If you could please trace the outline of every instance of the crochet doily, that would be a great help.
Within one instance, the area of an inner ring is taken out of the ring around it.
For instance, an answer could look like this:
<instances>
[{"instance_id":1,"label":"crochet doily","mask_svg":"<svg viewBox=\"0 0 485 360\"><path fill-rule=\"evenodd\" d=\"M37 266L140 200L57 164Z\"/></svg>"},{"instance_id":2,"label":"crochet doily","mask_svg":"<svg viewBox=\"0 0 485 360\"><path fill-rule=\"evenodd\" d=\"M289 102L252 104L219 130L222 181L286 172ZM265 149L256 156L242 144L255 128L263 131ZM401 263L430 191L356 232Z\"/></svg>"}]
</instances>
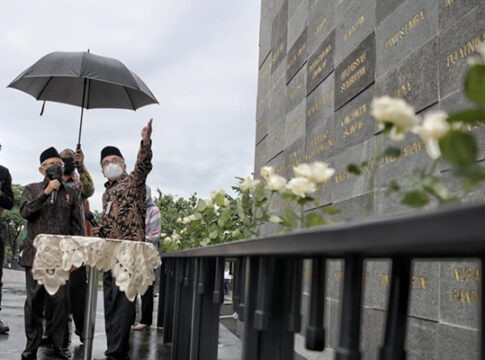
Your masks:
<instances>
[{"instance_id":1,"label":"crochet doily","mask_svg":"<svg viewBox=\"0 0 485 360\"><path fill-rule=\"evenodd\" d=\"M46 291L51 295L55 294L61 286L65 284L69 277L72 266L79 267L83 265L87 265L95 267L99 270L111 272L117 286L124 292L130 301L134 300L137 293L143 295L155 280L154 270L161 265L161 259L156 249L152 244L135 241L107 239L94 237L51 235L39 234L34 241L36 253L32 269L32 277L45 287Z\"/></svg>"}]
</instances>

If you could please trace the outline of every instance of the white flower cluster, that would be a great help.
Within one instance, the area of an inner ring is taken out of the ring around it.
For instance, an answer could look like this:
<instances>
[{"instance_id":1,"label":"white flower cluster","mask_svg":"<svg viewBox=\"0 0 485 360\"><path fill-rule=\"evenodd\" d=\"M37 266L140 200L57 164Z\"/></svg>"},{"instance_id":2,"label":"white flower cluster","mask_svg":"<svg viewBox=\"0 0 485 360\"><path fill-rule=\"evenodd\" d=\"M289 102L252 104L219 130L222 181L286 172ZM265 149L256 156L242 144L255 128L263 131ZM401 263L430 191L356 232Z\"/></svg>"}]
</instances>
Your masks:
<instances>
[{"instance_id":1,"label":"white flower cluster","mask_svg":"<svg viewBox=\"0 0 485 360\"><path fill-rule=\"evenodd\" d=\"M441 154L438 141L450 130L450 124L447 122L448 114L442 111L432 111L425 114L423 121L415 114L414 108L401 99L394 99L387 96L374 98L371 105L371 112L383 130L386 124L391 125L390 138L395 141L399 141L404 139L406 131L410 131L420 136L425 144L428 155L434 159L440 158Z\"/></svg>"}]
</instances>

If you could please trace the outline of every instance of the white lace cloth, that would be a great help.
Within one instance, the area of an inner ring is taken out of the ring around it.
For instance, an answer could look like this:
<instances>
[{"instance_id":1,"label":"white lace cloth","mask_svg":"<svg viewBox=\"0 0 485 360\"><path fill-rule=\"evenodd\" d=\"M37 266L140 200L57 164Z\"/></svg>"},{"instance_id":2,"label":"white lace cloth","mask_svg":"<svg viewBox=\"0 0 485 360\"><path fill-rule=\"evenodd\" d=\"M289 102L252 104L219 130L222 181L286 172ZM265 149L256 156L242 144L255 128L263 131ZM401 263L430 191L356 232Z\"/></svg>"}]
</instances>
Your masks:
<instances>
[{"instance_id":1,"label":"white lace cloth","mask_svg":"<svg viewBox=\"0 0 485 360\"><path fill-rule=\"evenodd\" d=\"M108 271L110 270L117 286L124 292L129 300L133 301L137 294L144 294L148 288L155 280L154 269L161 265L161 259L156 249L152 244L135 241L107 239L94 237L51 235L40 234L35 239L33 244L36 249L36 253L32 269L32 277L45 287L46 291L51 295L55 294L61 285L65 284L69 277L72 266L79 267L84 264L95 267L99 270Z\"/></svg>"}]
</instances>

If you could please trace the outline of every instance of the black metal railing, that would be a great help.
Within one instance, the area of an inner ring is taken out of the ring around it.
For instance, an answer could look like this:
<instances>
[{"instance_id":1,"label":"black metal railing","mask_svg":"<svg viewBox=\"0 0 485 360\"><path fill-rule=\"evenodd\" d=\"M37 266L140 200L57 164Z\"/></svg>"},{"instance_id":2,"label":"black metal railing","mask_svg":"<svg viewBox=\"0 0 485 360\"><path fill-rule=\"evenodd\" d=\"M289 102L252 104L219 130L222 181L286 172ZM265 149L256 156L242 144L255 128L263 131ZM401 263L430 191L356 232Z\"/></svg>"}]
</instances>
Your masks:
<instances>
[{"instance_id":1,"label":"black metal railing","mask_svg":"<svg viewBox=\"0 0 485 360\"><path fill-rule=\"evenodd\" d=\"M164 328L164 341L172 344L172 359L208 360L217 359L220 305L223 301L223 275L225 259L234 258L233 304L240 320L244 322L241 360L273 359L294 359L294 334L301 331L302 321L300 311L302 289L303 259L312 259L311 294L306 331L306 348L322 352L325 347L324 317L326 260L338 258L345 260L339 342L336 351L336 359L343 360L361 359L359 346L362 298L363 260L370 258L391 258L392 267L385 334L380 353L380 360L405 360L405 339L410 289L411 260L419 258L445 258L470 257L483 259L485 255L485 205L481 204L441 209L423 214L331 226L289 234L273 236L163 254L158 325ZM479 336L482 349L480 359L485 360L484 345L484 332ZM485 322L484 301L481 301L481 327Z\"/></svg>"}]
</instances>

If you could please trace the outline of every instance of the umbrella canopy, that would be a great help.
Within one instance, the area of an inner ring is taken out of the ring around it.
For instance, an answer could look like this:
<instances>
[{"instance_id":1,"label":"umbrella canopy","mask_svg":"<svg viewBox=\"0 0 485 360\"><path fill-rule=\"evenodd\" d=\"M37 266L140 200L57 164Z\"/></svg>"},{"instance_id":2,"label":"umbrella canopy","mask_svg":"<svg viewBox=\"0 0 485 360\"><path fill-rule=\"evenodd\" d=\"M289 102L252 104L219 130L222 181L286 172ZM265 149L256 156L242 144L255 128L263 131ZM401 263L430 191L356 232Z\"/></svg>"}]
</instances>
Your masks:
<instances>
[{"instance_id":1,"label":"umbrella canopy","mask_svg":"<svg viewBox=\"0 0 485 360\"><path fill-rule=\"evenodd\" d=\"M59 102L82 107L87 109L104 108L130 109L135 110L148 104L159 103L155 97L146 85L136 74L132 72L121 62L115 59L92 54L88 52L53 52L43 57L22 73L7 86L26 92L39 100Z\"/></svg>"}]
</instances>

